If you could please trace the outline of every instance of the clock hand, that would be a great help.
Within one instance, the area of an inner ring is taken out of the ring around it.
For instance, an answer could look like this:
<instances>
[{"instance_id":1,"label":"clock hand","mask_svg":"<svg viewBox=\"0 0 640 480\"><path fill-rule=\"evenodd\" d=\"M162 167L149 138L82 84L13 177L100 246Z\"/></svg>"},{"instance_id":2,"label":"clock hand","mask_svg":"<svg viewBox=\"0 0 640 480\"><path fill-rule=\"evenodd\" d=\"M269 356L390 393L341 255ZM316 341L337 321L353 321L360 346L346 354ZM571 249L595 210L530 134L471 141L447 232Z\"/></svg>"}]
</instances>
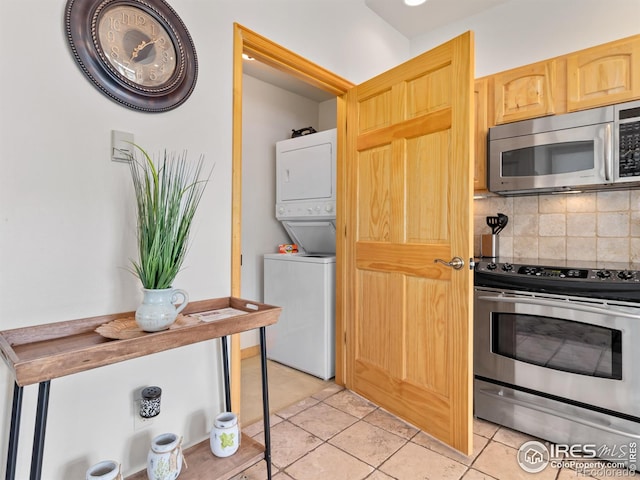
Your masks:
<instances>
[{"instance_id":1,"label":"clock hand","mask_svg":"<svg viewBox=\"0 0 640 480\"><path fill-rule=\"evenodd\" d=\"M140 52L141 51L149 45L156 43L159 39L155 39L148 42L143 40L139 45L134 48L131 56L130 60L132 60L137 57Z\"/></svg>"}]
</instances>

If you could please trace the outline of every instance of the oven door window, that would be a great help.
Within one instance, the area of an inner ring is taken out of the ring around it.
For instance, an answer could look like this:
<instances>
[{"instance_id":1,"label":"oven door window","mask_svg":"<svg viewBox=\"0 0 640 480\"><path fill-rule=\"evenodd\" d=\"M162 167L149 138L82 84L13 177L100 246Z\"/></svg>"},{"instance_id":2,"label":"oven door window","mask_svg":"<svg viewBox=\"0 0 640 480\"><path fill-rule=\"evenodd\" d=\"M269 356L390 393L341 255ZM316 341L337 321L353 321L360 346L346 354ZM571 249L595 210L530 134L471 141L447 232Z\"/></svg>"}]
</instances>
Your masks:
<instances>
[{"instance_id":1,"label":"oven door window","mask_svg":"<svg viewBox=\"0 0 640 480\"><path fill-rule=\"evenodd\" d=\"M621 331L579 322L534 315L493 312L492 317L492 349L493 353L528 363L567 372L603 378L622 379L621 350Z\"/></svg>"}]
</instances>

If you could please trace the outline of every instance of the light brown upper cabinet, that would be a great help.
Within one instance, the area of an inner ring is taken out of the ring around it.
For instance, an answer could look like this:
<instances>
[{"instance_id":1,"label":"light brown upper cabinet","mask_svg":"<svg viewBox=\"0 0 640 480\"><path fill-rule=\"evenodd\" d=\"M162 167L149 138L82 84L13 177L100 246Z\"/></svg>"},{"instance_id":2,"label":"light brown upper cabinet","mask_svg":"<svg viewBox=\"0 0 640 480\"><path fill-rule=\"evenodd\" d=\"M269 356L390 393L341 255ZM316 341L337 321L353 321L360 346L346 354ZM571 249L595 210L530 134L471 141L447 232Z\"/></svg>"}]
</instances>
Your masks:
<instances>
[{"instance_id":1,"label":"light brown upper cabinet","mask_svg":"<svg viewBox=\"0 0 640 480\"><path fill-rule=\"evenodd\" d=\"M640 34L561 56L476 79L474 88L476 125L474 187L474 192L487 192L486 172L486 144L488 129L495 125L548 115L559 114L640 99Z\"/></svg>"},{"instance_id":2,"label":"light brown upper cabinet","mask_svg":"<svg viewBox=\"0 0 640 480\"><path fill-rule=\"evenodd\" d=\"M475 130L475 152L474 185L474 191L478 192L487 190L487 157L486 146L488 129L489 125L488 118L488 85L489 79L486 77L480 79L476 79L474 84Z\"/></svg>"},{"instance_id":3,"label":"light brown upper cabinet","mask_svg":"<svg viewBox=\"0 0 640 480\"><path fill-rule=\"evenodd\" d=\"M574 111L622 102L635 99L640 97L640 37L636 36L584 50L567 56L568 111Z\"/></svg>"},{"instance_id":4,"label":"light brown upper cabinet","mask_svg":"<svg viewBox=\"0 0 640 480\"><path fill-rule=\"evenodd\" d=\"M549 60L513 69L493 75L494 89L495 124L500 124L557 113L554 107L554 93L556 81L556 60Z\"/></svg>"}]
</instances>

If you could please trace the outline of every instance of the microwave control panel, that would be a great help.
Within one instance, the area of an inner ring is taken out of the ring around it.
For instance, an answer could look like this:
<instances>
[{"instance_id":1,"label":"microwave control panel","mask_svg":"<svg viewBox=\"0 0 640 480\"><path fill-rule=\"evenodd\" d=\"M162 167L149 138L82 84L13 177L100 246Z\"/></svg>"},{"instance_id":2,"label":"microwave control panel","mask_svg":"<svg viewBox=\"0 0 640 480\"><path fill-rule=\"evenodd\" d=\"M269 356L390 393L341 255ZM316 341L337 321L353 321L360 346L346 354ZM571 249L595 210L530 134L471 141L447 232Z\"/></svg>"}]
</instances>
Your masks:
<instances>
[{"instance_id":1,"label":"microwave control panel","mask_svg":"<svg viewBox=\"0 0 640 480\"><path fill-rule=\"evenodd\" d=\"M634 122L622 123L619 124L619 177L631 177L640 176L640 121L632 121Z\"/></svg>"}]
</instances>

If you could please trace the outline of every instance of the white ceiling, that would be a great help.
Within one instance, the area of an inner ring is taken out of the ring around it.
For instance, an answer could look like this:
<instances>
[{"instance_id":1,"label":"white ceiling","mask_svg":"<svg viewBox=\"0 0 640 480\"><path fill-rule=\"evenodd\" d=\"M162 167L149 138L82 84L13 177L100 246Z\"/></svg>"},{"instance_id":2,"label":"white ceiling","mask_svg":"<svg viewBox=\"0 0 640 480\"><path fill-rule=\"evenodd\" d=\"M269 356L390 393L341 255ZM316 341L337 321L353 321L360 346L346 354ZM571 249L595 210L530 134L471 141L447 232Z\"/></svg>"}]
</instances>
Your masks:
<instances>
[{"instance_id":1,"label":"white ceiling","mask_svg":"<svg viewBox=\"0 0 640 480\"><path fill-rule=\"evenodd\" d=\"M445 25L479 13L510 0L428 0L423 5L412 7L406 6L402 0L364 0L365 4L376 14L406 37L411 38ZM243 73L315 101L320 102L334 98L336 96L320 90L264 64L256 61L245 61L243 67Z\"/></svg>"},{"instance_id":2,"label":"white ceiling","mask_svg":"<svg viewBox=\"0 0 640 480\"><path fill-rule=\"evenodd\" d=\"M405 5L403 0L365 0L365 4L379 16L406 37L411 38L430 31L445 25L479 13L510 0L427 0L424 4L412 7Z\"/></svg>"}]
</instances>

